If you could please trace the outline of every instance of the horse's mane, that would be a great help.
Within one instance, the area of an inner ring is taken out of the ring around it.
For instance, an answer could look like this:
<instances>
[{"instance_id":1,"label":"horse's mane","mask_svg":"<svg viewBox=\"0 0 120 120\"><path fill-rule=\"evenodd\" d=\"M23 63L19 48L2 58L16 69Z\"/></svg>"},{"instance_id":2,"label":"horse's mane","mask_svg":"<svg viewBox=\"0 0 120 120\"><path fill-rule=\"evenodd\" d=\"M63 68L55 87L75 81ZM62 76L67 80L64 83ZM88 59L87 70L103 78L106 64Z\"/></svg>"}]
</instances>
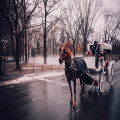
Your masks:
<instances>
[{"instance_id":1,"label":"horse's mane","mask_svg":"<svg viewBox=\"0 0 120 120\"><path fill-rule=\"evenodd\" d=\"M67 47L67 51L71 59L72 56L70 48L70 44L68 43L63 43L63 46Z\"/></svg>"}]
</instances>

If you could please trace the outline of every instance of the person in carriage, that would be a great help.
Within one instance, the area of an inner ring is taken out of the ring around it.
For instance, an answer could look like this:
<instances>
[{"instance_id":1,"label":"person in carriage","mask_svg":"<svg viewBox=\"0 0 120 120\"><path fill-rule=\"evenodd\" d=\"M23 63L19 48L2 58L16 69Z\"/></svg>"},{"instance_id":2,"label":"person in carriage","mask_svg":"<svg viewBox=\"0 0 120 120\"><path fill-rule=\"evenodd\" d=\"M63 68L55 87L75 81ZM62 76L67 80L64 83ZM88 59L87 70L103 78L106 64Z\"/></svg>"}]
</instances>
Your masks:
<instances>
[{"instance_id":1,"label":"person in carriage","mask_svg":"<svg viewBox=\"0 0 120 120\"><path fill-rule=\"evenodd\" d=\"M95 52L98 45L98 42L96 41L94 41L94 43L91 49L92 55L95 55Z\"/></svg>"},{"instance_id":2,"label":"person in carriage","mask_svg":"<svg viewBox=\"0 0 120 120\"><path fill-rule=\"evenodd\" d=\"M92 55L95 55L95 67L98 68L98 64L100 53L100 46L99 46L97 41L94 41L94 44L91 49Z\"/></svg>"}]
</instances>

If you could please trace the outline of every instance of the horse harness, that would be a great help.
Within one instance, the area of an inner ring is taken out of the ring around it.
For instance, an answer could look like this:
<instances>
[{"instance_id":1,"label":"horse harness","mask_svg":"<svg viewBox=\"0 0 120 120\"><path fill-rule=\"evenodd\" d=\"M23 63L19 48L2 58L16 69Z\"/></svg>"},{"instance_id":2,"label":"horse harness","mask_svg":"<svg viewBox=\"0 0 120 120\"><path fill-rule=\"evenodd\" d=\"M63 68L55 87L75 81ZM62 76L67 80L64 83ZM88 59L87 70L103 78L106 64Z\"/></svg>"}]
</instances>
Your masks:
<instances>
[{"instance_id":1,"label":"horse harness","mask_svg":"<svg viewBox=\"0 0 120 120\"><path fill-rule=\"evenodd\" d=\"M74 59L70 59L70 60L74 61L70 63L72 64L68 67L65 67L65 71L67 74L70 80L74 81L77 77L77 75L78 69L75 68ZM67 62L69 61L64 61Z\"/></svg>"}]
</instances>

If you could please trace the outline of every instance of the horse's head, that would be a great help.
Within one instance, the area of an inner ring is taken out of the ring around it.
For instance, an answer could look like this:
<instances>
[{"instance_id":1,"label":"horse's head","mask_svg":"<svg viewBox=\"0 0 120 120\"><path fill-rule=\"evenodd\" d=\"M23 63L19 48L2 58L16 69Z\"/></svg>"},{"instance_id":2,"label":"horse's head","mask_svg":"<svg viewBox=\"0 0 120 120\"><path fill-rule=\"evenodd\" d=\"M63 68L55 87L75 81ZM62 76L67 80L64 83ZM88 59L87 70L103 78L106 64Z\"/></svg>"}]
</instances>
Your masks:
<instances>
[{"instance_id":1,"label":"horse's head","mask_svg":"<svg viewBox=\"0 0 120 120\"><path fill-rule=\"evenodd\" d=\"M70 49L66 46L68 44L63 43L62 47L59 49L59 63L62 64L64 62L62 61L67 61L69 59L70 61L71 57L71 53Z\"/></svg>"}]
</instances>

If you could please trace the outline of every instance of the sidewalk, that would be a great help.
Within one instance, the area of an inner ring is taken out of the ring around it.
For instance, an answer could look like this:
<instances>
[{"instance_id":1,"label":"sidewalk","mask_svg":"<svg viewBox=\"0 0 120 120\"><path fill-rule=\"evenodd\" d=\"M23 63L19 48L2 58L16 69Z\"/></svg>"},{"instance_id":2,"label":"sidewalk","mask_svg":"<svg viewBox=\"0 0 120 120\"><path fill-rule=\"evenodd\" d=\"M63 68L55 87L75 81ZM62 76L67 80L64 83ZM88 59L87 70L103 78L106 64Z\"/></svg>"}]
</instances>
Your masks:
<instances>
[{"instance_id":1,"label":"sidewalk","mask_svg":"<svg viewBox=\"0 0 120 120\"><path fill-rule=\"evenodd\" d=\"M0 82L0 86L3 86L16 84L25 83L31 81L39 80L43 81L52 82L51 80L48 80L52 78L53 79L55 78L53 77L64 76L64 70L59 70L57 71L46 71L38 73L35 73L23 74L20 76L15 75L17 76L10 75L12 76L5 76L3 80L1 81Z\"/></svg>"},{"instance_id":2,"label":"sidewalk","mask_svg":"<svg viewBox=\"0 0 120 120\"><path fill-rule=\"evenodd\" d=\"M62 65L54 65L40 64L34 63L36 64L30 63L20 63L21 69L19 70L14 69L16 68L16 67L15 63L6 63L6 67L5 69L6 73L5 71L5 76L0 77L0 81L5 81L13 79L19 78L24 75L34 74L39 73L37 74L49 71L59 71L64 69L64 65L60 66Z\"/></svg>"}]
</instances>

